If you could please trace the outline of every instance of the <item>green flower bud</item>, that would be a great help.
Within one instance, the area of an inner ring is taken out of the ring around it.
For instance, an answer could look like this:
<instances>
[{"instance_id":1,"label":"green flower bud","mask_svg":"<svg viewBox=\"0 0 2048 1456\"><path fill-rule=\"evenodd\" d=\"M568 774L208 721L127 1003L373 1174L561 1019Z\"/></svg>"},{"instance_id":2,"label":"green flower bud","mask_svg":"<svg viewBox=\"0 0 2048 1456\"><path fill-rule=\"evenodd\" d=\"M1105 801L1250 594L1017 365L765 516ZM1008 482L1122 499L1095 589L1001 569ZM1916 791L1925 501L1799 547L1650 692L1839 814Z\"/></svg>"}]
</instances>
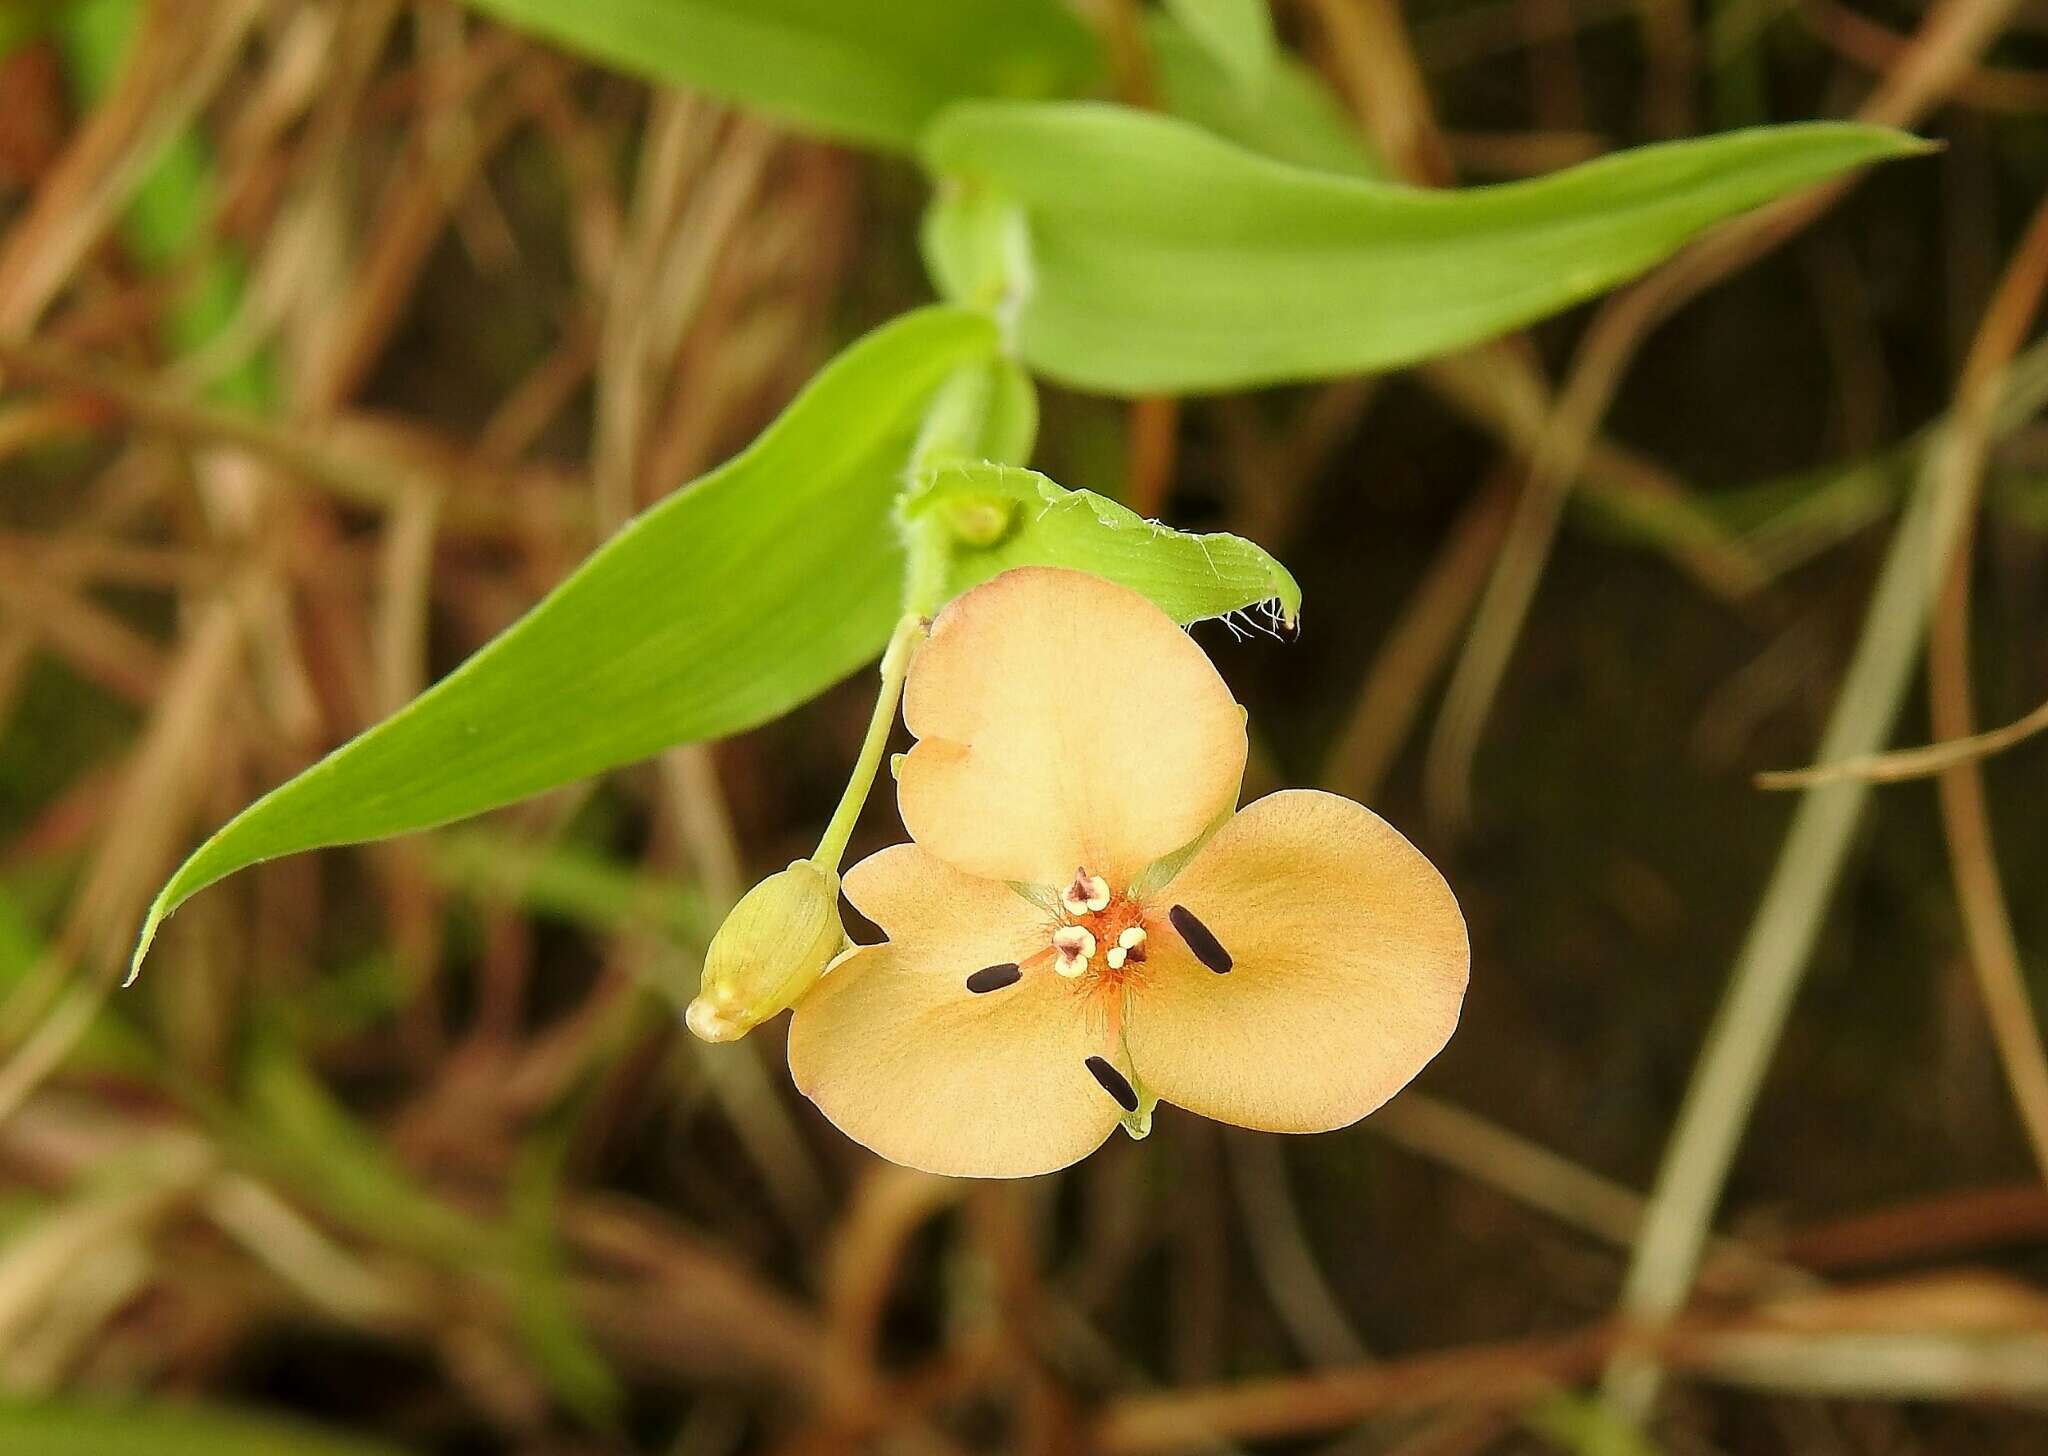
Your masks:
<instances>
[{"instance_id":1,"label":"green flower bud","mask_svg":"<svg viewBox=\"0 0 2048 1456\"><path fill-rule=\"evenodd\" d=\"M689 1004L685 1019L690 1032L709 1043L735 1040L796 1002L809 990L846 941L838 910L838 875L809 860L800 860L756 885L740 900L713 937L705 957L699 996Z\"/></svg>"},{"instance_id":2,"label":"green flower bud","mask_svg":"<svg viewBox=\"0 0 2048 1456\"><path fill-rule=\"evenodd\" d=\"M999 543L1008 533L1017 516L1018 502L990 494L954 497L945 501L940 505L940 516L955 540L969 548L987 548Z\"/></svg>"}]
</instances>

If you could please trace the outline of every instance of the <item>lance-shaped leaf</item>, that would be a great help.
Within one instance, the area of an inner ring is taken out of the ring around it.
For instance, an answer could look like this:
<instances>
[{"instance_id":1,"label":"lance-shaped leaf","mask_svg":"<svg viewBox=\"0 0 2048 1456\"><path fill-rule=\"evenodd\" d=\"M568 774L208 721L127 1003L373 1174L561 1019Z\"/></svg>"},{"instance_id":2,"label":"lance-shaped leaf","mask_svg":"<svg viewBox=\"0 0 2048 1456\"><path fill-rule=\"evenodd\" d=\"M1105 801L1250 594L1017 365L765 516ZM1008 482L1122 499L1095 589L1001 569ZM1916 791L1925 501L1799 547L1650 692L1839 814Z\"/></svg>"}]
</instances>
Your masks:
<instances>
[{"instance_id":1,"label":"lance-shaped leaf","mask_svg":"<svg viewBox=\"0 0 2048 1456\"><path fill-rule=\"evenodd\" d=\"M836 0L468 0L474 8L599 62L657 82L687 86L763 111L817 135L906 152L934 113L951 102L973 97L1026 98L1070 94L1085 87L1101 66L1093 37L1061 0L888 0L873 4Z\"/></svg>"},{"instance_id":2,"label":"lance-shaped leaf","mask_svg":"<svg viewBox=\"0 0 2048 1456\"><path fill-rule=\"evenodd\" d=\"M892 508L926 402L952 370L993 353L996 330L983 315L935 307L908 315L864 338L827 367L747 451L634 520L518 622L418 699L244 810L187 859L154 901L134 957L138 967L161 918L199 889L244 866L290 852L405 833L483 811L686 742L728 735L790 710L880 652L899 613L903 556Z\"/></svg>"},{"instance_id":3,"label":"lance-shaped leaf","mask_svg":"<svg viewBox=\"0 0 2048 1456\"><path fill-rule=\"evenodd\" d=\"M1029 245L1017 292L1017 341L1026 362L1042 373L1083 388L1131 394L1227 389L1395 367L1496 335L1602 291L1652 266L1714 222L1867 163L1926 149L1917 139L1888 129L1830 123L1762 128L1623 152L1542 178L1458 191L1437 191L1316 172L1264 158L1174 119L1095 102L1024 105L973 101L948 110L935 123L922 148L928 167L953 184L938 206L984 206L993 194L1019 210Z\"/></svg>"},{"instance_id":4,"label":"lance-shaped leaf","mask_svg":"<svg viewBox=\"0 0 2048 1456\"><path fill-rule=\"evenodd\" d=\"M946 554L944 597L949 598L1007 569L1030 565L1066 567L1095 574L1137 590L1182 624L1264 608L1279 624L1294 624L1302 596L1294 578L1280 562L1249 540L1223 533L1197 534L1171 529L1095 492L1068 489L1029 469L982 462L936 468L901 508L908 528Z\"/></svg>"}]
</instances>

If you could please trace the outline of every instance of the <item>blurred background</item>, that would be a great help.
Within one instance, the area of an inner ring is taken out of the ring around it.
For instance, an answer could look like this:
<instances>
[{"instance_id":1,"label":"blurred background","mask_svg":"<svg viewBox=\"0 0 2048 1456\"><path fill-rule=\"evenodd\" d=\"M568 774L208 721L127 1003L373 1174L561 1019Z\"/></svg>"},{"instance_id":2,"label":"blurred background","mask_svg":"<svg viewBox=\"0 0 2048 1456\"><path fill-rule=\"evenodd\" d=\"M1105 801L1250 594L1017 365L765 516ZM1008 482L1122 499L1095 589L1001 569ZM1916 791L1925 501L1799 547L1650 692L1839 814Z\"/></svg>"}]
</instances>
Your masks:
<instances>
[{"instance_id":1,"label":"blurred background","mask_svg":"<svg viewBox=\"0 0 2048 1456\"><path fill-rule=\"evenodd\" d=\"M775 724L429 835L265 865L185 907L134 989L115 989L145 903L198 836L442 675L516 617L627 515L736 451L845 340L928 296L914 241L926 185L910 165L809 142L711 101L602 71L443 0L14 0L0 6L0 1450L11 1456L577 1456L851 1452L2016 1453L2048 1450L2048 1081L2031 1012L2048 935L2048 742L1879 787L1839 858L1785 848L1798 797L1753 776L1811 763L1852 663L1913 659L1928 614L1868 607L1905 501L1923 478L1975 494L1969 569L1935 595L1931 684L1912 668L1896 741L1913 745L2022 720L2048 693L2048 352L2026 344L2048 237L2033 214L2048 179L2048 5L2039 0L1275 0L1280 34L1380 166L1426 186L1527 176L1657 138L1857 112L1914 128L1944 148L1733 230L1734 245L1501 344L1394 375L1225 398L1120 402L1048 390L1038 466L1183 526L1245 533L1287 561L1306 592L1296 640L1199 633L1253 715L1254 782L1320 784L1368 800L1442 865L1469 915L1476 957L1463 1029L1415 1087L1359 1127L1302 1141L1237 1133L1161 1108L1156 1134L1025 1185L949 1183L886 1166L835 1134L787 1084L778 1025L732 1047L694 1044L677 1019L723 905L809 847L838 795L873 698L865 676ZM1722 1121L1738 1142L1705 1262L1655 1351L1672 1375L1640 1433L1591 1400L1659 1164L1699 1166L1678 1110L1768 882L1778 914L1820 926L1784 1027L1726 1029L1769 1073ZM1114 60L1108 93L1149 101L1148 26L1133 0L1082 6ZM1522 630L1482 604L1508 572L1541 576ZM902 836L885 793L861 821L855 857ZM1526 493L1573 479L1553 550ZM1505 655L1497 696L1443 687L1489 651Z\"/></svg>"}]
</instances>

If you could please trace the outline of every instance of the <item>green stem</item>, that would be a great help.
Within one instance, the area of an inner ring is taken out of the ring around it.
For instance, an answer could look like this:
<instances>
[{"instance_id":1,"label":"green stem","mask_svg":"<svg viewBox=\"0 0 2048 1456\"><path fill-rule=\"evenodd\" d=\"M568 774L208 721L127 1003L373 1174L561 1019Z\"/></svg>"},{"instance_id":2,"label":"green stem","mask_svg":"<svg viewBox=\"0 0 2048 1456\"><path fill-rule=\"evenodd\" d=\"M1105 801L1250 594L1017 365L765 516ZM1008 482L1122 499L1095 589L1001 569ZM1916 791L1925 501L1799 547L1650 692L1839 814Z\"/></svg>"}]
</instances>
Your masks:
<instances>
[{"instance_id":1,"label":"green stem","mask_svg":"<svg viewBox=\"0 0 2048 1456\"><path fill-rule=\"evenodd\" d=\"M836 874L856 821L866 801L878 771L895 718L909 664L925 631L925 617L913 610L899 620L881 661L881 685L867 732L846 789L812 856L813 862Z\"/></svg>"},{"instance_id":2,"label":"green stem","mask_svg":"<svg viewBox=\"0 0 2048 1456\"><path fill-rule=\"evenodd\" d=\"M882 659L880 692L854 771L813 858L816 863L836 873L855 822L873 785L896 713L911 658L943 590L951 543L941 524L920 521L908 531L905 597L908 609L898 623ZM940 386L929 403L909 459L906 498L923 488L932 469L950 460L979 458L990 414L993 385L989 364L978 362L957 368Z\"/></svg>"},{"instance_id":3,"label":"green stem","mask_svg":"<svg viewBox=\"0 0 2048 1456\"><path fill-rule=\"evenodd\" d=\"M954 370L932 396L911 453L910 470L914 490L929 470L948 461L980 458L993 392L992 365L977 359Z\"/></svg>"},{"instance_id":4,"label":"green stem","mask_svg":"<svg viewBox=\"0 0 2048 1456\"><path fill-rule=\"evenodd\" d=\"M947 462L977 457L990 406L991 384L988 366L978 361L955 370L938 389L928 405L908 462L908 483L900 500L907 502L927 488L934 468ZM929 519L911 522L899 514L899 520L905 520L907 561L904 599L907 610L929 616L936 611L946 578L953 543L942 523Z\"/></svg>"},{"instance_id":5,"label":"green stem","mask_svg":"<svg viewBox=\"0 0 2048 1456\"><path fill-rule=\"evenodd\" d=\"M952 544L942 524L927 517L910 523L906 531L907 565L905 583L905 602L910 614L928 617L936 612L950 566Z\"/></svg>"}]
</instances>

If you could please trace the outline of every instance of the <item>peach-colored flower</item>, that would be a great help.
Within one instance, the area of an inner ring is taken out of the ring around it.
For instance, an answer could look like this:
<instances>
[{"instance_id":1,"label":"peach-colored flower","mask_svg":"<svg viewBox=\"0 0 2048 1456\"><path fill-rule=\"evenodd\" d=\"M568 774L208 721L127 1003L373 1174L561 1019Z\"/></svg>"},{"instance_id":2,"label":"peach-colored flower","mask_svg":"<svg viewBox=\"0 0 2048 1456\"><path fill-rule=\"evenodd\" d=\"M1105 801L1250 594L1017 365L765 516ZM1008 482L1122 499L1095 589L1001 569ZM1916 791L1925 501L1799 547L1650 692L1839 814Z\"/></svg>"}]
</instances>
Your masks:
<instances>
[{"instance_id":1,"label":"peach-colored flower","mask_svg":"<svg viewBox=\"0 0 2048 1456\"><path fill-rule=\"evenodd\" d=\"M1088 574L1021 567L964 594L941 612L908 674L903 717L918 741L901 763L898 804L914 842L882 850L847 872L844 893L889 939L848 952L796 1007L788 1045L793 1080L849 1136L898 1163L955 1176L1021 1176L1054 1170L1087 1155L1122 1121L1142 1133L1155 1098L1243 1127L1296 1132L1333 1130L1366 1115L1409 1081L1447 1041L1458 1019L1470 959L1463 918L1441 875L1399 833L1361 805L1317 790L1277 792L1232 815L1247 753L1243 712L1200 648L1146 597ZM1223 820L1182 864L1178 856Z\"/></svg>"}]
</instances>

